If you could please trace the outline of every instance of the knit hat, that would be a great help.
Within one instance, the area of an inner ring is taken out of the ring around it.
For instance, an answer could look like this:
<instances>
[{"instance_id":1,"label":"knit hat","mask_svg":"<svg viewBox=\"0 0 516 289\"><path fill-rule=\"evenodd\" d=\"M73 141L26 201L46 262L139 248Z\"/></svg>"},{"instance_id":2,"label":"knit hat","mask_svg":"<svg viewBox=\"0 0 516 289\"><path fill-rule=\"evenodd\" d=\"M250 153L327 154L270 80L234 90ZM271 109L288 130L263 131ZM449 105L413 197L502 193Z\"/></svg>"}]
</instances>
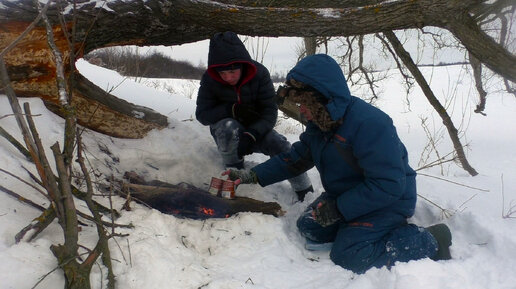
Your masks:
<instances>
[{"instance_id":1,"label":"knit hat","mask_svg":"<svg viewBox=\"0 0 516 289\"><path fill-rule=\"evenodd\" d=\"M224 71L231 70L241 69L243 65L239 62L234 62L234 63L218 65L219 66L213 66L213 69L218 72Z\"/></svg>"},{"instance_id":2,"label":"knit hat","mask_svg":"<svg viewBox=\"0 0 516 289\"><path fill-rule=\"evenodd\" d=\"M340 125L341 121L337 120L337 121L332 120L328 111L326 108L326 104L328 103L328 99L323 95L319 92L313 88L301 82L296 81L296 80L292 78L287 82L292 87L288 92L288 96L286 96L290 101L301 104L305 105L309 109L311 113L313 118L311 121L318 126L321 130L326 132L331 130Z\"/></svg>"}]
</instances>

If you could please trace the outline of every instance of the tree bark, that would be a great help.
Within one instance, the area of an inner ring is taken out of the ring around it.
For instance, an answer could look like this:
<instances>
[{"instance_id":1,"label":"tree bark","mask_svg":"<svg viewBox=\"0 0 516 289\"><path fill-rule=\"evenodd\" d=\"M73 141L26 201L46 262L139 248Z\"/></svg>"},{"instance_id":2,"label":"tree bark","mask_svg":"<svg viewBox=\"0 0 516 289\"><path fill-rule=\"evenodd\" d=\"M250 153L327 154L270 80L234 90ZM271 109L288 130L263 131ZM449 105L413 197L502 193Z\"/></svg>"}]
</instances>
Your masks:
<instances>
[{"instance_id":1,"label":"tree bark","mask_svg":"<svg viewBox=\"0 0 516 289\"><path fill-rule=\"evenodd\" d=\"M495 72L502 76L516 84L516 56L497 43L496 41L480 29L476 22L468 15L464 13L460 13L453 21L450 21L447 27L461 42L475 58Z\"/></svg>"},{"instance_id":2,"label":"tree bark","mask_svg":"<svg viewBox=\"0 0 516 289\"><path fill-rule=\"evenodd\" d=\"M316 37L304 37L305 54L306 56L315 54L317 49L317 42Z\"/></svg>"},{"instance_id":3,"label":"tree bark","mask_svg":"<svg viewBox=\"0 0 516 289\"><path fill-rule=\"evenodd\" d=\"M259 7L248 1L231 1L232 5L217 1L205 1L177 0L173 1L151 0L145 1L133 0L125 1L107 2L105 7L95 7L94 3L86 2L78 6L76 31L78 39L84 43L84 51L88 52L96 48L117 45L175 45L207 39L214 33L221 30L231 30L241 34L256 36L347 36L369 34L382 31L433 26L443 26L457 14L473 10L485 1L479 0L435 0L365 1L329 1L324 7L317 1L301 1L302 7L290 6L289 1L282 5L278 3L273 7L269 1L254 1ZM33 9L30 0L19 0L6 3L4 8L0 8L0 15L4 15L8 22L13 20L32 21L37 14ZM48 12L49 17L58 13L55 5ZM266 25L255 25L258 23L266 23ZM69 12L69 20L73 12Z\"/></svg>"},{"instance_id":4,"label":"tree bark","mask_svg":"<svg viewBox=\"0 0 516 289\"><path fill-rule=\"evenodd\" d=\"M71 104L76 110L78 124L96 131L116 137L125 138L141 138L149 131L153 129L160 129L167 126L168 122L166 117L148 108L130 103L114 96L101 89L77 72L74 73L74 82L73 95ZM64 111L61 105L52 100L44 99L46 107L53 112L64 118Z\"/></svg>"},{"instance_id":5,"label":"tree bark","mask_svg":"<svg viewBox=\"0 0 516 289\"><path fill-rule=\"evenodd\" d=\"M79 124L99 132L116 137L127 138L142 138L149 130L167 127L168 122L166 117L148 108L142 107L117 98L92 83L76 71L70 72L70 56L67 42L60 26L54 26L54 33L57 46L63 53L65 73L68 78L73 72L74 80L74 87L71 93L72 97L71 105L76 107L77 120ZM13 49L5 57L5 61L14 92L20 97L39 97L43 99L47 107L55 113L63 117L64 110L59 102L59 92L56 79L56 70L51 51L46 42L46 29L37 27L33 30ZM1 35L0 42L0 48L12 41L25 28L24 24L10 22L6 24L0 24L0 28L5 29Z\"/></svg>"}]
</instances>

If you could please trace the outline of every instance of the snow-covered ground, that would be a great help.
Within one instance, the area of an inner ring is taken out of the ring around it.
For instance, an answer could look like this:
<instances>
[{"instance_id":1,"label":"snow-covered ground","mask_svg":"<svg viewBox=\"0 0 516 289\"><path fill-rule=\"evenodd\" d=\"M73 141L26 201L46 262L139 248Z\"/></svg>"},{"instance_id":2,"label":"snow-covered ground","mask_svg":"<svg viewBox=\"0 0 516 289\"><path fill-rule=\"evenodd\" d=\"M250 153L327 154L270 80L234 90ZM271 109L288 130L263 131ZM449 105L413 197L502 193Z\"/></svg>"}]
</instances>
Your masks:
<instances>
[{"instance_id":1,"label":"snow-covered ground","mask_svg":"<svg viewBox=\"0 0 516 289\"><path fill-rule=\"evenodd\" d=\"M441 100L446 102L456 124L461 130L462 141L467 145L468 160L480 174L473 178L452 162L419 171L418 188L420 196L413 222L425 226L439 222L447 223L453 232L452 260L436 262L426 259L398 264L391 269L371 269L364 274L358 275L332 264L327 252L312 252L305 250L303 240L296 230L295 222L300 212L323 190L316 170L308 171L317 193L309 195L303 203L295 202L289 184L284 182L262 188L257 185L242 185L237 190L237 195L278 202L287 213L280 218L254 213L241 213L227 219L212 219L204 221L181 219L135 204L131 212L123 211L118 223L133 223L134 229L118 230L130 236L110 241L117 288L154 288L209 289L222 288L283 289L287 288L420 289L440 288L461 289L467 288L490 289L516 288L516 219L503 217L516 202L516 100L514 96L494 93L489 95L485 116L472 113L477 101L475 90L466 74L459 81L449 82L460 74L458 68L441 68L427 73L433 73L432 86ZM157 179L171 183L186 182L205 189L211 177L219 175L223 169L221 161L207 127L200 125L194 118L197 81L144 79L137 81L80 60L77 65L82 73L102 88L118 87L112 93L131 102L149 107L169 117L169 128L151 131L144 139L134 140L117 139L86 130L83 137L90 162L101 173L118 176L132 169L150 179ZM41 213L0 191L0 289L31 288L58 265L48 247L63 241L58 224L52 224L32 242L14 243L14 235ZM420 91L416 88L407 101L398 74L394 74L382 83L384 95L376 104L394 119L400 136L409 150L411 164L415 169L438 158L434 150L429 152L427 135L431 135L441 157L453 150L446 131ZM58 140L62 145L63 120L46 110L41 100L33 98L20 100L31 104L37 126L46 148ZM32 183L23 167L35 172L33 167L6 139L0 138L0 167ZM31 187L0 171L0 184L46 207L46 200ZM0 94L0 126L22 141L15 122L6 97ZM296 141L302 127L289 120L281 120L278 130L286 135L291 142ZM64 280L62 272L57 270L48 275L36 288L63 288ZM91 278L93 289L106 285L105 272L101 272L101 266L94 266ZM90 245L95 242L95 227L83 227L80 234L81 244ZM265 160L266 156L255 154L246 159L248 167ZM106 146L118 162L99 150ZM123 200L115 198L114 207L120 210ZM426 134L422 126L423 118L428 129ZM430 201L446 209L442 211Z\"/></svg>"}]
</instances>

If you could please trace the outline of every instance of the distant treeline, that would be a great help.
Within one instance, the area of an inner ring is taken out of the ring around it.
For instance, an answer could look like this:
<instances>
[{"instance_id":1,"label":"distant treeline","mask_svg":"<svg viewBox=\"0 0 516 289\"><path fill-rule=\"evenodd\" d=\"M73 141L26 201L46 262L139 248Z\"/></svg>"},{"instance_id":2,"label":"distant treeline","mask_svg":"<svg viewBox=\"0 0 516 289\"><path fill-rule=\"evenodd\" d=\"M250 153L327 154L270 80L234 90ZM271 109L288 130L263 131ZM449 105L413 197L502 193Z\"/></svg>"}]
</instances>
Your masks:
<instances>
[{"instance_id":1,"label":"distant treeline","mask_svg":"<svg viewBox=\"0 0 516 289\"><path fill-rule=\"evenodd\" d=\"M138 48L126 47L110 47L96 50L87 54L84 58L91 63L96 65L116 71L125 76L136 77L162 78L197 79L201 79L202 75L207 68L200 64L196 66L187 61L181 61L173 59L160 52L152 51L144 55L138 52ZM273 82L283 82L285 77L276 73L271 75Z\"/></svg>"},{"instance_id":2,"label":"distant treeline","mask_svg":"<svg viewBox=\"0 0 516 289\"><path fill-rule=\"evenodd\" d=\"M138 48L124 47L115 47L111 48L104 48L91 52L84 57L90 63L116 71L125 76L137 77L160 78L200 79L206 68L201 66L195 66L187 61L179 61L171 58L160 52L152 51L144 55L138 53Z\"/></svg>"}]
</instances>

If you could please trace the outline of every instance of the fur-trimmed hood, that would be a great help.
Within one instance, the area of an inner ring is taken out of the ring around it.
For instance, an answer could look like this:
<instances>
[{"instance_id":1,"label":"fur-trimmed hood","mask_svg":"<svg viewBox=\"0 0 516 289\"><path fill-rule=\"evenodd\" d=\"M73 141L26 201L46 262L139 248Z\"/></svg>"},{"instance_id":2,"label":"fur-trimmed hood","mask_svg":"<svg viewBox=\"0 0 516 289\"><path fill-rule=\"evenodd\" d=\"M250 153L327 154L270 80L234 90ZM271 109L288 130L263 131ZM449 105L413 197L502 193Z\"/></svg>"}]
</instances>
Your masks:
<instances>
[{"instance_id":1,"label":"fur-trimmed hood","mask_svg":"<svg viewBox=\"0 0 516 289\"><path fill-rule=\"evenodd\" d=\"M329 100L326 107L331 116L332 120L337 120L343 117L351 100L351 95L346 80L340 67L334 59L325 54L315 54L307 57L301 60L287 75L287 82L292 78L297 81L309 85L321 93Z\"/></svg>"}]
</instances>

